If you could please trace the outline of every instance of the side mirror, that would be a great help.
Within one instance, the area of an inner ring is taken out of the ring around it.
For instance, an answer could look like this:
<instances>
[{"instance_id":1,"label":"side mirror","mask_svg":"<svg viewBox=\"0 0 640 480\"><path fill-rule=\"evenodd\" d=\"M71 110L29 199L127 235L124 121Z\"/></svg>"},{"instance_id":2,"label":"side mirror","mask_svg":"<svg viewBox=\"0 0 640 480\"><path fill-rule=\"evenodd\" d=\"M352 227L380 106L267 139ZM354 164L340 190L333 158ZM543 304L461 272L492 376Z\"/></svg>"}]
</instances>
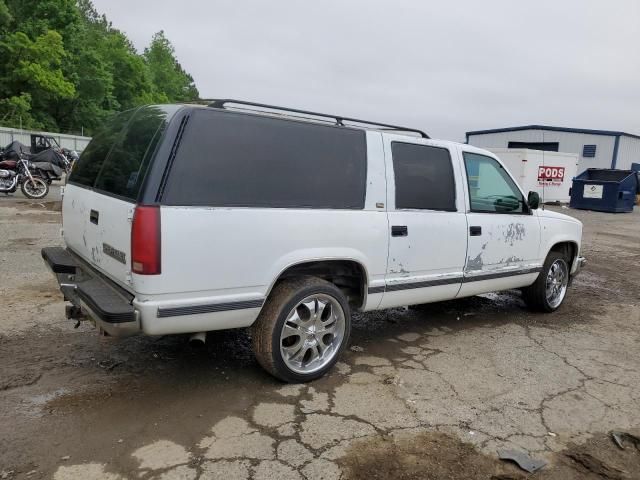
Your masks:
<instances>
[{"instance_id":1,"label":"side mirror","mask_svg":"<svg viewBox=\"0 0 640 480\"><path fill-rule=\"evenodd\" d=\"M539 208L540 202L540 197L538 193L531 190L528 194L528 198L527 200L529 207L533 210Z\"/></svg>"}]
</instances>

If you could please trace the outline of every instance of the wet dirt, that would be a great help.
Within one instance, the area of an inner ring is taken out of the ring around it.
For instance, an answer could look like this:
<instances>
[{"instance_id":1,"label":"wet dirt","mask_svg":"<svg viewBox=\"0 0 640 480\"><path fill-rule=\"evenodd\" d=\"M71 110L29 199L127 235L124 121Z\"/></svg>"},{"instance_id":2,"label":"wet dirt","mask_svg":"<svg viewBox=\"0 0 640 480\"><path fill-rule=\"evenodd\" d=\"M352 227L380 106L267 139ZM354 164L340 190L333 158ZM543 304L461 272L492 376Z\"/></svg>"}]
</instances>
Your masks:
<instances>
[{"instance_id":1,"label":"wet dirt","mask_svg":"<svg viewBox=\"0 0 640 480\"><path fill-rule=\"evenodd\" d=\"M582 444L570 444L568 448L552 455L548 465L531 474L508 462L497 461L495 457L479 452L472 444L463 442L450 435L435 433L397 435L392 437L377 437L371 440L356 442L339 462L343 469L345 480L399 479L404 480L471 480L480 479L503 480L524 480L528 478L543 480L551 479L574 480L626 480L638 478L640 471L640 452L635 446L629 445L623 450L614 445L610 435L600 433Z\"/></svg>"},{"instance_id":2,"label":"wet dirt","mask_svg":"<svg viewBox=\"0 0 640 480\"><path fill-rule=\"evenodd\" d=\"M632 431L640 422L640 213L614 215L555 208L584 221L584 253L589 261L587 270L577 277L562 308L553 315L534 314L526 310L518 291L508 291L435 304L354 315L352 346L329 376L305 386L285 386L264 373L253 359L247 330L211 332L203 349L190 348L185 336L135 337L121 340L99 337L87 321L76 328L64 316L64 304L38 253L41 247L60 243L58 214L21 204L16 199L0 203L0 266L3 280L0 290L5 312L0 319L0 478L112 478L259 478L448 478L527 478L516 467L497 460L497 448L515 448L551 462L532 478L640 478L634 449L619 450L606 435L611 430Z\"/></svg>"},{"instance_id":3,"label":"wet dirt","mask_svg":"<svg viewBox=\"0 0 640 480\"><path fill-rule=\"evenodd\" d=\"M44 210L58 212L62 210L62 200L48 200L46 201L17 201L16 204L17 206L35 210Z\"/></svg>"}]
</instances>

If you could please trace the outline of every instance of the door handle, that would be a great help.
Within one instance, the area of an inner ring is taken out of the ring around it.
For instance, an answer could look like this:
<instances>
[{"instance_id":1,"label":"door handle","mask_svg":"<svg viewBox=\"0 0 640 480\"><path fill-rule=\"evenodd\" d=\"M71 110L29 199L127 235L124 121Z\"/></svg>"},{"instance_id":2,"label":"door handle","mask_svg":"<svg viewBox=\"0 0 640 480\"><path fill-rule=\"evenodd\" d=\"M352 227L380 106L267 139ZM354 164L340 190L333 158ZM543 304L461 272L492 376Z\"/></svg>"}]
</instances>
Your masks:
<instances>
[{"instance_id":1,"label":"door handle","mask_svg":"<svg viewBox=\"0 0 640 480\"><path fill-rule=\"evenodd\" d=\"M482 230L481 226L470 226L469 228L470 236L481 236L482 232Z\"/></svg>"},{"instance_id":2,"label":"door handle","mask_svg":"<svg viewBox=\"0 0 640 480\"><path fill-rule=\"evenodd\" d=\"M99 219L99 212L95 210L91 210L90 213L90 222L95 224L98 225Z\"/></svg>"},{"instance_id":3,"label":"door handle","mask_svg":"<svg viewBox=\"0 0 640 480\"><path fill-rule=\"evenodd\" d=\"M408 236L408 227L406 226L392 226L391 229L391 235L393 236L400 237L404 237Z\"/></svg>"}]
</instances>

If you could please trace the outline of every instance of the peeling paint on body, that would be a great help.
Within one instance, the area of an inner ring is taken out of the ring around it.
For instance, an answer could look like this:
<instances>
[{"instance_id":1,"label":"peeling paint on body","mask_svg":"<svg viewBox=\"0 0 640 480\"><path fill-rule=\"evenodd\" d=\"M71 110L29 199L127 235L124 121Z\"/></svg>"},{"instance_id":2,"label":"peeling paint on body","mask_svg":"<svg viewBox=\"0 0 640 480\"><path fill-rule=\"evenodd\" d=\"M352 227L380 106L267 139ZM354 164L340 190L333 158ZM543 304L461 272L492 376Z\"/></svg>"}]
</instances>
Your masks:
<instances>
[{"instance_id":1,"label":"peeling paint on body","mask_svg":"<svg viewBox=\"0 0 640 480\"><path fill-rule=\"evenodd\" d=\"M519 258L514 255L511 256L505 259L504 258L499 261L498 263L500 264L504 264L508 265L511 264L515 264L523 261L523 259Z\"/></svg>"},{"instance_id":2,"label":"peeling paint on body","mask_svg":"<svg viewBox=\"0 0 640 480\"><path fill-rule=\"evenodd\" d=\"M482 252L481 252L474 258L469 257L467 258L467 262L466 271L470 271L481 270L483 267ZM484 245L483 248L484 250Z\"/></svg>"},{"instance_id":3,"label":"peeling paint on body","mask_svg":"<svg viewBox=\"0 0 640 480\"><path fill-rule=\"evenodd\" d=\"M503 232L504 242L513 246L516 241L523 241L526 234L525 227L523 223L512 223L507 226L505 231Z\"/></svg>"},{"instance_id":4,"label":"peeling paint on body","mask_svg":"<svg viewBox=\"0 0 640 480\"><path fill-rule=\"evenodd\" d=\"M402 263L399 263L397 269L391 269L390 272L392 274L398 274L405 277L410 275L410 272L405 269Z\"/></svg>"},{"instance_id":5,"label":"peeling paint on body","mask_svg":"<svg viewBox=\"0 0 640 480\"><path fill-rule=\"evenodd\" d=\"M91 256L94 263L99 264L101 263L101 253L98 247L92 247L91 250Z\"/></svg>"}]
</instances>

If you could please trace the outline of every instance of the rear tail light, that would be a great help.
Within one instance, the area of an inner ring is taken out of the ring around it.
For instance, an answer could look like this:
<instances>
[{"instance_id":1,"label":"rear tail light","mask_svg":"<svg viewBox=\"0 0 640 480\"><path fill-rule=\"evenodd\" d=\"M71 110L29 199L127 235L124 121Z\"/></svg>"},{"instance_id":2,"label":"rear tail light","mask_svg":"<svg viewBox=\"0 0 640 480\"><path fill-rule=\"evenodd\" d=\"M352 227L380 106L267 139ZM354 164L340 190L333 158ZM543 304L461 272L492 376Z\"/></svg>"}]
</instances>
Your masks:
<instances>
[{"instance_id":1,"label":"rear tail light","mask_svg":"<svg viewBox=\"0 0 640 480\"><path fill-rule=\"evenodd\" d=\"M137 206L134 211L131 234L131 268L134 273L144 275L156 275L161 273L161 235L160 208L157 206Z\"/></svg>"}]
</instances>

